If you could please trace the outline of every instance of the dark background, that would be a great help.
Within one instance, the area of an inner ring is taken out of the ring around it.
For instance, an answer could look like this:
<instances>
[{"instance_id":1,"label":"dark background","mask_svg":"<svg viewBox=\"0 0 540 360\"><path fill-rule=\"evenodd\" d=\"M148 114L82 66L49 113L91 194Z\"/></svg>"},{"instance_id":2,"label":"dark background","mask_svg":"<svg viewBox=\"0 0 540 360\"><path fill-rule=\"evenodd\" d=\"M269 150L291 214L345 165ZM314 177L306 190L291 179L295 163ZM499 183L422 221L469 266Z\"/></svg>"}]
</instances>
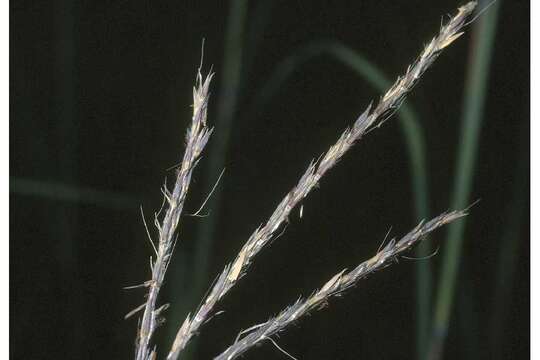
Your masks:
<instances>
[{"instance_id":1,"label":"dark background","mask_svg":"<svg viewBox=\"0 0 540 360\"><path fill-rule=\"evenodd\" d=\"M220 184L221 197L210 204L208 218L183 217L178 250L160 300L171 303L167 326L157 332L162 356L169 344L170 336L213 279L302 174L311 159L322 153L371 101L382 93L330 55L316 56L296 67L273 95L261 101L261 91L280 62L312 41L336 40L360 52L392 79L402 73L440 26L441 16L456 11L457 1L259 1L248 4L240 47L231 47L226 38L230 3L218 1L11 1L10 44L10 357L14 359L87 359L132 357L137 321L122 316L143 302L143 290L122 291L122 287L149 279L148 259L151 254L139 213L141 203L149 220L161 202L160 186L167 175L171 184L175 172L166 170L181 159L186 126L190 120L191 92L200 58L201 38L206 38L204 63L217 72L208 116L216 132L194 177L186 212L196 211L216 179L216 170L209 170L213 150L223 155L226 172ZM480 199L467 221L454 304L445 352L446 358L527 358L529 350L529 5L527 1L501 1L470 200ZM302 295L307 295L344 267L349 268L373 255L390 226L394 235L403 234L417 223L407 154L402 129L394 118L354 147L305 202L302 220L295 213L285 234L259 256L248 274L219 306L226 312L202 328L197 354L200 359L212 358L233 341L238 331L266 319ZM277 342L299 359L381 359L414 358L416 341L415 262L404 260L362 282L358 287L284 333ZM425 135L431 217L450 207L471 38L470 31L442 54L407 101L417 110ZM246 358L281 359L286 357L269 343L247 354ZM198 252L200 228L216 223L207 256ZM224 54L241 59L237 92L222 76L234 77L234 67L226 66ZM445 228L431 239L442 247L438 255L428 260L438 275L444 250ZM228 132L231 136L224 150L215 148ZM494 323L501 327L498 337L492 333ZM510 243L511 253L502 251Z\"/></svg>"}]
</instances>

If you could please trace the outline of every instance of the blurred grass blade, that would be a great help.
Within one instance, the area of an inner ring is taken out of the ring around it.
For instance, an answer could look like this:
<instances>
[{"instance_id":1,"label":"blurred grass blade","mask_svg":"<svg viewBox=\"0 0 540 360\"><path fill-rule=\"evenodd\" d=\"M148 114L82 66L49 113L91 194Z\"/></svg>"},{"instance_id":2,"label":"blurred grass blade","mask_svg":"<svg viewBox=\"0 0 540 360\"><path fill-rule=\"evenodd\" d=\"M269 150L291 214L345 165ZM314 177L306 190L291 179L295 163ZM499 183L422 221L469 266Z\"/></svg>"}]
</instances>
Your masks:
<instances>
[{"instance_id":1,"label":"blurred grass blade","mask_svg":"<svg viewBox=\"0 0 540 360\"><path fill-rule=\"evenodd\" d=\"M115 192L71 185L54 182L32 179L16 177L10 177L10 193L25 196L33 196L48 199L52 201L72 202L79 204L89 204L119 210L129 210L138 211L138 203L134 197Z\"/></svg>"},{"instance_id":2,"label":"blurred grass blade","mask_svg":"<svg viewBox=\"0 0 540 360\"><path fill-rule=\"evenodd\" d=\"M390 86L391 82L387 76L360 53L336 41L327 40L314 42L301 48L280 63L276 68L268 81L256 98L250 112L264 107L273 95L275 95L283 83L292 75L295 70L311 59L321 55L329 55L353 70L356 74L382 93ZM429 196L424 133L416 113L410 105L403 103L398 112L398 119L405 138L408 155L414 198L416 216L419 221L429 217ZM423 358L424 352L427 347L430 327L431 303L431 273L430 262L420 261L417 264L417 314L418 338L417 349L419 359ZM431 254L431 245L427 241L420 244L416 250L418 258Z\"/></svg>"},{"instance_id":3,"label":"blurred grass blade","mask_svg":"<svg viewBox=\"0 0 540 360\"><path fill-rule=\"evenodd\" d=\"M460 310L457 316L457 321L458 325L460 349L458 354L461 359L474 360L481 358L478 344L481 343L481 330L482 323L480 322L481 314L477 306L481 305L476 300L478 297L478 289L473 286L473 279L462 276L468 273L468 267L464 263L463 271L460 281L462 288L457 294L457 304Z\"/></svg>"},{"instance_id":4,"label":"blurred grass blade","mask_svg":"<svg viewBox=\"0 0 540 360\"><path fill-rule=\"evenodd\" d=\"M268 0L260 0L256 2L252 2L253 10L250 10L249 22L246 24L245 41L245 45L243 50L244 56L242 60L242 69L243 77L245 78L249 76L257 60L257 54L261 45L265 43L264 38L266 29L272 22L272 21L276 15L274 12L274 8L278 5L276 1Z\"/></svg>"},{"instance_id":5,"label":"blurred grass blade","mask_svg":"<svg viewBox=\"0 0 540 360\"><path fill-rule=\"evenodd\" d=\"M498 268L495 279L493 301L493 309L491 312L491 354L493 359L502 359L504 354L500 350L500 345L503 341L505 320L507 314L506 310L513 290L513 280L518 262L522 237L524 215L526 212L527 199L529 192L523 190L531 188L528 182L529 174L528 168L529 164L528 156L530 144L528 141L521 141L518 155L514 181L513 182L512 199L510 204L506 210L504 229L499 252ZM527 120L524 121L519 139L526 139L528 131L527 124Z\"/></svg>"},{"instance_id":6,"label":"blurred grass blade","mask_svg":"<svg viewBox=\"0 0 540 360\"><path fill-rule=\"evenodd\" d=\"M474 23L474 27L470 61L467 72L461 128L457 159L455 180L451 203L451 208L464 208L471 202L469 198L472 184L474 168L479 140L479 133L483 117L488 75L496 29L497 16L501 1L497 1ZM447 239L444 244L442 271L436 296L433 337L430 347L430 358L437 359L441 357L450 318L454 296L456 280L466 220L460 220L449 227ZM486 3L478 7L484 9Z\"/></svg>"}]
</instances>

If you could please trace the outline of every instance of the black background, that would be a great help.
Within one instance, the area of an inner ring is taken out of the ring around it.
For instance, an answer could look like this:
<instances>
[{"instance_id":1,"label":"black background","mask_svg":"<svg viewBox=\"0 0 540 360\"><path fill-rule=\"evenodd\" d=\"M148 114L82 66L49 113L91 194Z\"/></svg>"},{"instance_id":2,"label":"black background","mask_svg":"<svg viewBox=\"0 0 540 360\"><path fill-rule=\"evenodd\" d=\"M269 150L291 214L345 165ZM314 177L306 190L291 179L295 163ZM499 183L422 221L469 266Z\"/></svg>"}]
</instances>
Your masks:
<instances>
[{"instance_id":1,"label":"black background","mask_svg":"<svg viewBox=\"0 0 540 360\"><path fill-rule=\"evenodd\" d=\"M213 124L221 88L228 2L214 1L12 1L10 24L10 357L16 359L87 359L132 357L137 320L123 320L123 315L143 302L143 292L121 289L149 278L148 259L151 254L137 208L142 203L148 216L161 204L160 185L182 154L185 129L190 119L191 90L200 58L201 39L206 37L205 64L217 72L208 120ZM401 74L440 25L441 16L455 11L456 1L289 1L253 1L247 11L239 97L225 159L226 172L221 183L223 206L213 214L217 222L206 284L219 272L300 176L311 159L321 154L380 92L330 56L317 56L296 69L269 102L259 106L254 100L278 63L304 44L322 39L336 39L361 52L393 79ZM495 353L505 358L525 358L529 351L529 202L529 2L502 1L500 10L471 200L481 199L468 220L452 320L445 352L448 358L491 358ZM305 202L301 222L296 211L285 234L259 256L248 274L219 306L225 313L202 328L197 358L210 358L234 340L238 331L261 321L317 287L344 267L351 267L374 253L390 226L399 235L416 225L410 176L403 136L397 121L391 120L354 147ZM300 359L413 358L415 353L415 262L404 260L362 282L356 289L286 332L277 342ZM470 38L468 33L445 51L409 97L425 128L432 217L450 206ZM518 191L526 194L516 263L503 316L504 337L494 348L489 339L500 246L518 177L525 179ZM198 223L209 220L185 216L174 268L182 260L188 279L198 264L191 258ZM205 157L196 172L186 211L197 209L214 180L205 178ZM35 194L36 184L60 184L74 190L94 189L100 193L77 198ZM276 359L286 358L268 343L245 357ZM170 280L161 298L175 306L181 293ZM165 330L158 331L161 353L166 349ZM441 253L428 261L439 270ZM445 229L433 236L433 241L445 240ZM226 132L215 122L215 138ZM462 293L470 300L463 310Z\"/></svg>"}]
</instances>

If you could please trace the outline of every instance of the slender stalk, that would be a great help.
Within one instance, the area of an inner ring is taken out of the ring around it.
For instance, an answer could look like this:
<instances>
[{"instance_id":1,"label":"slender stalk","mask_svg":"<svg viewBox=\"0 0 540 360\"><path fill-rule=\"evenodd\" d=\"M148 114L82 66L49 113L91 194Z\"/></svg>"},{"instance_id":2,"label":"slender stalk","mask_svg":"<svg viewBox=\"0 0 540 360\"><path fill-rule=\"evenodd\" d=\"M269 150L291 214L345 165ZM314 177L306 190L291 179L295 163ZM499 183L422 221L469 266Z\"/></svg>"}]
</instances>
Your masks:
<instances>
[{"instance_id":1,"label":"slender stalk","mask_svg":"<svg viewBox=\"0 0 540 360\"><path fill-rule=\"evenodd\" d=\"M392 239L381 251L349 272L342 271L326 282L320 290L315 291L312 295L305 299L301 298L274 317L264 323L250 327L251 331L245 336L246 331L240 334L235 342L214 360L231 360L239 356L259 343L269 339L273 336L312 311L323 308L330 298L340 295L345 291L356 285L360 280L375 272L384 268L392 263L403 253L419 242L429 233L442 226L466 215L465 211L453 211L441 215L425 223L421 223L414 229L398 241Z\"/></svg>"},{"instance_id":2,"label":"slender stalk","mask_svg":"<svg viewBox=\"0 0 540 360\"><path fill-rule=\"evenodd\" d=\"M480 323L481 313L479 308L480 304L476 301L478 294L478 287L475 287L471 278L464 277L460 279L460 290L456 295L457 299L456 301L460 310L457 314L458 317L456 321L459 334L458 342L461 348L458 353L458 357L465 360L475 360L481 358L479 353L481 341L481 335L484 335L480 328L484 325ZM467 264L463 264L463 272L467 274L470 269Z\"/></svg>"},{"instance_id":3,"label":"slender stalk","mask_svg":"<svg viewBox=\"0 0 540 360\"><path fill-rule=\"evenodd\" d=\"M161 224L158 219L158 215L155 216L155 224L159 233L159 240L155 262L151 262L152 279L144 284L149 287L147 300L144 308L144 312L139 327L136 345L136 360L155 359L156 354L155 350L150 350L150 341L155 330L161 321L159 315L168 306L166 305L156 308L157 298L164 279L165 274L169 264L176 241L176 231L187 195L193 171L203 150L213 130L206 125L207 113L207 107L209 95L208 91L213 74L209 74L204 81L199 68L193 93L193 116L191 125L186 134L186 148L182 162L178 170L173 192L169 192L165 183L162 190L168 206Z\"/></svg>"},{"instance_id":4,"label":"slender stalk","mask_svg":"<svg viewBox=\"0 0 540 360\"><path fill-rule=\"evenodd\" d=\"M47 7L52 7L54 15L53 21L51 49L54 53L51 63L54 81L50 115L55 119L51 124L52 128L46 128L50 138L47 143L46 152L52 151L47 159L48 166L54 177L61 181L71 183L80 183L79 174L82 167L78 160L81 155L82 124L77 120L79 115L79 100L81 72L79 65L80 57L83 52L79 44L80 38L76 30L82 16L78 3L64 0L56 0L47 2ZM50 210L54 212L52 216L55 220L51 225L51 237L58 239L53 252L57 257L61 272L66 275L56 280L71 284L73 293L82 293L83 289L79 276L84 252L80 241L81 207L67 205L55 206ZM73 323L84 321L84 301L80 302L71 297L66 297L64 312L71 314L70 318ZM74 353L84 345L85 331L78 327L73 327L64 340L69 346L68 352Z\"/></svg>"},{"instance_id":5,"label":"slender stalk","mask_svg":"<svg viewBox=\"0 0 540 360\"><path fill-rule=\"evenodd\" d=\"M451 203L452 207L459 208L468 203L473 179L473 172L479 141L479 134L482 122L489 68L495 34L498 11L501 1L496 1L492 7L475 25L473 42L471 50L471 61L468 70L464 99L462 123L456 168L456 174ZM430 346L429 355L431 359L437 359L441 356L451 314L464 231L466 222L460 222L449 227L446 245L444 251L442 268L435 304L433 336Z\"/></svg>"},{"instance_id":6,"label":"slender stalk","mask_svg":"<svg viewBox=\"0 0 540 360\"><path fill-rule=\"evenodd\" d=\"M234 261L226 266L194 315L188 315L179 330L167 359L177 359L190 340L198 331L201 325L206 322L217 304L225 295L246 273L255 256L276 236L278 231L287 220L290 213L316 186L320 180L365 133L378 127L395 112L406 96L426 70L431 66L442 50L463 34L461 31L467 18L476 6L476 2L470 2L464 6L459 8L457 14L445 25L440 29L440 33L426 46L416 61L409 66L405 74L397 80L381 98L376 107L371 111L371 104L351 127L345 130L337 142L323 155L319 161L312 161L296 186L283 199L265 224L256 229L247 241Z\"/></svg>"},{"instance_id":7,"label":"slender stalk","mask_svg":"<svg viewBox=\"0 0 540 360\"><path fill-rule=\"evenodd\" d=\"M504 353L500 351L500 344L504 341L504 337L508 312L511 311L510 301L514 292L513 284L520 258L523 241L523 233L527 227L523 226L527 216L528 192L524 190L530 188L530 171L529 166L530 162L529 153L530 141L520 141L518 156L515 160L517 164L514 173L511 199L506 211L504 230L500 243L496 275L494 279L493 304L490 314L490 328L491 357L496 360L504 358ZM525 139L529 132L528 123L526 119L521 126L519 139Z\"/></svg>"},{"instance_id":8,"label":"slender stalk","mask_svg":"<svg viewBox=\"0 0 540 360\"><path fill-rule=\"evenodd\" d=\"M60 202L86 204L90 204L107 208L121 210L132 210L137 208L137 203L136 196L124 194L118 192L98 189L56 182L20 177L10 177L10 193L15 193L22 196L31 196L38 197Z\"/></svg>"}]
</instances>

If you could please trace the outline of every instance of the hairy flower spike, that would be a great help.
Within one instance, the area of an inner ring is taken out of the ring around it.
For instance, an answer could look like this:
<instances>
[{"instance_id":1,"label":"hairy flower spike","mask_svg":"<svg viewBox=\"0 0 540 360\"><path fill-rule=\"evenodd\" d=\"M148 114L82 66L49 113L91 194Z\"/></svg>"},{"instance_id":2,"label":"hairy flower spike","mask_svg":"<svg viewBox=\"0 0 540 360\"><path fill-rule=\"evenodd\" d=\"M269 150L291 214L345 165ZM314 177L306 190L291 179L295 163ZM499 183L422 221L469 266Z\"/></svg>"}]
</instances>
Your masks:
<instances>
[{"instance_id":1,"label":"hairy flower spike","mask_svg":"<svg viewBox=\"0 0 540 360\"><path fill-rule=\"evenodd\" d=\"M212 131L206 124L209 86L214 74L210 73L204 79L199 69L196 79L196 84L193 90L193 115L191 125L186 134L186 147L183 158L177 173L175 185L172 194L167 188L166 183L161 190L168 207L161 223L156 213L154 221L159 234L159 239L156 259L151 265L152 276L149 287L147 301L144 307L144 311L139 327L136 345L136 360L143 360L154 359L156 355L155 350L150 350L150 341L155 330L164 319L159 314L169 306L164 305L156 309L157 298L164 279L167 268L170 262L176 239L176 230L181 217L191 180L192 173Z\"/></svg>"},{"instance_id":2,"label":"hairy flower spike","mask_svg":"<svg viewBox=\"0 0 540 360\"><path fill-rule=\"evenodd\" d=\"M244 331L243 336L238 336L235 342L214 360L231 360L241 355L253 347L277 334L302 317L314 310L319 310L326 306L330 298L342 294L347 290L354 286L362 279L375 272L387 266L400 255L409 250L431 232L448 223L456 220L466 215L466 211L452 211L438 216L426 223L421 223L410 232L397 242L393 239L381 250L374 256L347 273L346 269L335 275L309 297L305 299L299 299L276 316L263 323L251 327L252 332Z\"/></svg>"}]
</instances>

